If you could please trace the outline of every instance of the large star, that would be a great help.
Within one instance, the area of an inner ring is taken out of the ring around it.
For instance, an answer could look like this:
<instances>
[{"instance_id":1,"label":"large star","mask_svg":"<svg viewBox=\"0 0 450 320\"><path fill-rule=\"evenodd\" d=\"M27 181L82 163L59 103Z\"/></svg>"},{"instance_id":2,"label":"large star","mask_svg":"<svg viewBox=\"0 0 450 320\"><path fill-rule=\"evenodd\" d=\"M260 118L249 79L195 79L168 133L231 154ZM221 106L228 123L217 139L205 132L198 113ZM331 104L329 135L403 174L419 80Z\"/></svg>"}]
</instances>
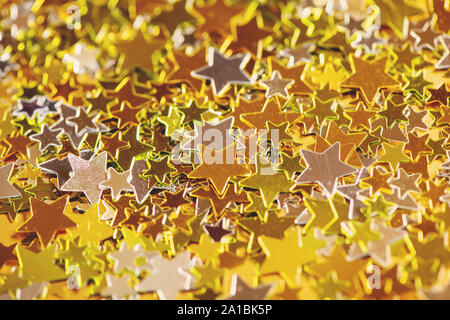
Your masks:
<instances>
[{"instance_id":1,"label":"large star","mask_svg":"<svg viewBox=\"0 0 450 320\"><path fill-rule=\"evenodd\" d=\"M340 143L338 141L322 153L318 153L303 149L301 151L303 157L307 163L309 165L296 180L295 183L299 184L302 183L318 182L329 194L333 194L337 178L357 172L357 169L344 163L340 159Z\"/></svg>"},{"instance_id":2,"label":"large star","mask_svg":"<svg viewBox=\"0 0 450 320\"><path fill-rule=\"evenodd\" d=\"M61 188L62 191L79 191L85 194L91 204L99 202L101 196L102 190L99 186L99 184L107 179L106 164L107 166L107 152L104 151L96 157L88 161L76 156L72 154L68 154L68 158L71 166L74 173L72 177L68 180L65 183Z\"/></svg>"},{"instance_id":3,"label":"large star","mask_svg":"<svg viewBox=\"0 0 450 320\"><path fill-rule=\"evenodd\" d=\"M228 58L223 55L216 49L210 47L209 53L208 66L197 69L191 72L192 76L207 79L211 81L214 95L219 96L225 92L231 84L251 84L251 80L247 74L242 70L249 60L250 55L245 55L239 54L232 57Z\"/></svg>"},{"instance_id":4,"label":"large star","mask_svg":"<svg viewBox=\"0 0 450 320\"><path fill-rule=\"evenodd\" d=\"M78 225L63 214L68 202L68 197L63 197L49 204L48 204L36 198L31 198L30 201L32 217L21 226L19 231L25 231L27 232L32 231L37 233L40 240L44 247L46 247L55 235L57 231L72 227L76 227Z\"/></svg>"},{"instance_id":5,"label":"large star","mask_svg":"<svg viewBox=\"0 0 450 320\"><path fill-rule=\"evenodd\" d=\"M400 85L400 83L387 74L385 72L387 58L383 58L372 62L369 62L351 55L351 63L352 63L354 72L348 79L341 83L342 87L356 88L360 89L364 97L369 103L373 104L375 96L380 88L394 87Z\"/></svg>"}]
</instances>

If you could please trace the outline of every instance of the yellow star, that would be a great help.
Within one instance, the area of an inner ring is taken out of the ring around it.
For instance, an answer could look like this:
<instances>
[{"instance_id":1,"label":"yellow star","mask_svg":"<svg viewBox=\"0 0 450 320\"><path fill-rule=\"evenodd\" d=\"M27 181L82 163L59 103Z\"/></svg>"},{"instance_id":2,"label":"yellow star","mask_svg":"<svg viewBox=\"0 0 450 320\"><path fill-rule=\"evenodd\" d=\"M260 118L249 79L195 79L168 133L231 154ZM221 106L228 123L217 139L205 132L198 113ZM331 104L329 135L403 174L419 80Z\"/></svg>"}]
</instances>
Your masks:
<instances>
[{"instance_id":1,"label":"yellow star","mask_svg":"<svg viewBox=\"0 0 450 320\"><path fill-rule=\"evenodd\" d=\"M285 237L281 240L264 236L259 237L258 241L266 256L266 258L261 267L261 272L262 274L278 272L288 283L291 286L298 284L301 271L303 265L316 260L317 256L316 253L317 245L313 245L309 238L305 243L301 243L300 231L297 229L293 229L285 233ZM324 246L326 241L317 240L314 242L322 242Z\"/></svg>"},{"instance_id":2,"label":"yellow star","mask_svg":"<svg viewBox=\"0 0 450 320\"><path fill-rule=\"evenodd\" d=\"M260 190L264 203L266 207L270 207L272 203L278 194L282 192L289 192L290 184L285 172L277 172L272 164L266 159L258 155L256 165L256 173L251 176L240 181L239 185L256 189Z\"/></svg>"},{"instance_id":3,"label":"yellow star","mask_svg":"<svg viewBox=\"0 0 450 320\"><path fill-rule=\"evenodd\" d=\"M319 84L321 88L325 87L328 83L330 90L335 90L335 91L339 90L341 82L345 80L347 76L347 72L344 70L339 68L335 68L332 63L326 63L323 70L315 70L311 72L311 79L313 83Z\"/></svg>"},{"instance_id":4,"label":"yellow star","mask_svg":"<svg viewBox=\"0 0 450 320\"><path fill-rule=\"evenodd\" d=\"M77 229L74 232L80 236L79 245L83 245L87 244L91 242L100 241L112 236L114 232L113 228L105 223L100 221L100 216L101 216L98 204L94 204L82 214L77 214L73 213L69 215L70 219L76 222L78 225Z\"/></svg>"},{"instance_id":5,"label":"yellow star","mask_svg":"<svg viewBox=\"0 0 450 320\"><path fill-rule=\"evenodd\" d=\"M56 250L56 245L52 245L37 254L20 246L17 247L16 250L19 262L19 272L22 278L30 280L34 282L39 282L59 280L67 278L64 270L56 265L55 266Z\"/></svg>"},{"instance_id":6,"label":"yellow star","mask_svg":"<svg viewBox=\"0 0 450 320\"><path fill-rule=\"evenodd\" d=\"M177 130L182 123L184 118L184 114L180 112L179 112L177 108L171 106L169 109L169 112L167 116L157 117L157 120L164 124L166 126L166 130L165 135L170 136Z\"/></svg>"},{"instance_id":7,"label":"yellow star","mask_svg":"<svg viewBox=\"0 0 450 320\"><path fill-rule=\"evenodd\" d=\"M194 244L188 247L188 250L197 255L202 261L205 261L213 259L218 256L218 255L222 250L222 244L219 242L214 242L208 235L204 233L201 237L199 243L200 244Z\"/></svg>"},{"instance_id":8,"label":"yellow star","mask_svg":"<svg viewBox=\"0 0 450 320\"><path fill-rule=\"evenodd\" d=\"M410 162L411 160L409 157L404 154L403 150L405 145L404 143L400 143L393 145L384 142L382 145L384 150L384 154L377 160L380 162L388 162L393 170L397 170L398 166L400 162Z\"/></svg>"},{"instance_id":9,"label":"yellow star","mask_svg":"<svg viewBox=\"0 0 450 320\"><path fill-rule=\"evenodd\" d=\"M373 231L371 227L372 219L367 219L363 222L357 221L348 221L343 224L342 229L344 233L352 243L357 243L364 252L367 252L368 248L367 245L369 241L376 241L381 239L381 235L378 231Z\"/></svg>"},{"instance_id":10,"label":"yellow star","mask_svg":"<svg viewBox=\"0 0 450 320\"><path fill-rule=\"evenodd\" d=\"M222 269L218 269L210 260L203 266L197 266L192 269L192 273L197 277L197 287L207 286L213 289L217 289L220 285L220 280L224 273Z\"/></svg>"}]
</instances>

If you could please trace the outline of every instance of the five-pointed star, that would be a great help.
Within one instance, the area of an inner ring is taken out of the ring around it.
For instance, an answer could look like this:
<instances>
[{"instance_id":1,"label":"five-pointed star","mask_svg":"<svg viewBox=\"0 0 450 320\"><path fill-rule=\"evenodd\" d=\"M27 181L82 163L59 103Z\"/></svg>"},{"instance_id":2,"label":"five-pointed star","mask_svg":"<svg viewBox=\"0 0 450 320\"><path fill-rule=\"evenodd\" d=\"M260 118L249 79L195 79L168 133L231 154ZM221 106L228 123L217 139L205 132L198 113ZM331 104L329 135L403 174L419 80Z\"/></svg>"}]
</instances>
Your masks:
<instances>
[{"instance_id":1,"label":"five-pointed star","mask_svg":"<svg viewBox=\"0 0 450 320\"><path fill-rule=\"evenodd\" d=\"M360 89L365 99L371 104L373 104L375 99L376 94L380 88L397 87L400 83L387 74L385 72L387 58L383 58L372 62L369 62L351 55L351 62L353 66L354 73L347 79L341 83L341 87L356 88Z\"/></svg>"},{"instance_id":2,"label":"five-pointed star","mask_svg":"<svg viewBox=\"0 0 450 320\"><path fill-rule=\"evenodd\" d=\"M121 173L117 172L114 168L110 167L108 170L108 179L100 183L100 188L109 189L111 190L112 197L114 201L118 201L123 191L133 191L132 187L128 181L128 177L130 176L130 170L125 171Z\"/></svg>"},{"instance_id":3,"label":"five-pointed star","mask_svg":"<svg viewBox=\"0 0 450 320\"><path fill-rule=\"evenodd\" d=\"M238 176L247 176L252 172L242 165L238 164L235 158L235 143L226 148L218 151L202 146L200 149L202 163L191 172L188 175L189 178L208 178L211 182L219 195L223 195L230 178Z\"/></svg>"},{"instance_id":4,"label":"five-pointed star","mask_svg":"<svg viewBox=\"0 0 450 320\"><path fill-rule=\"evenodd\" d=\"M39 149L42 153L44 151L50 146L60 147L61 146L61 142L57 138L59 134L64 130L60 129L57 129L53 130L49 128L47 124L43 124L41 127L41 132L36 134L31 135L29 139L37 141L39 142Z\"/></svg>"},{"instance_id":5,"label":"five-pointed star","mask_svg":"<svg viewBox=\"0 0 450 320\"><path fill-rule=\"evenodd\" d=\"M251 176L240 181L239 185L256 189L259 189L265 205L266 207L270 207L272 203L275 199L278 194L282 192L288 192L290 188L290 184L288 179L285 173L276 171L276 168L267 159L257 155L256 164L256 172Z\"/></svg>"},{"instance_id":6,"label":"five-pointed star","mask_svg":"<svg viewBox=\"0 0 450 320\"><path fill-rule=\"evenodd\" d=\"M179 291L189 289L190 286L189 281L190 275L187 270L189 269L190 261L190 256L189 252L178 253L178 255L170 260L157 256L152 258L150 262L153 267L150 276L144 279L136 286L136 290L141 292L150 291L156 291L161 300L171 299L175 299Z\"/></svg>"},{"instance_id":7,"label":"five-pointed star","mask_svg":"<svg viewBox=\"0 0 450 320\"><path fill-rule=\"evenodd\" d=\"M361 249L359 245L355 243L350 247L347 258L351 261L362 258L367 255L371 256L376 262L385 267L391 266L391 254L390 245L395 242L403 238L407 232L402 227L398 228L393 228L387 227L383 219L377 217L371 221L370 228L381 235L379 239L370 240L367 245L367 251L365 252Z\"/></svg>"},{"instance_id":8,"label":"five-pointed star","mask_svg":"<svg viewBox=\"0 0 450 320\"><path fill-rule=\"evenodd\" d=\"M266 88L266 95L265 93L266 98L270 98L276 95L278 95L286 99L289 97L288 89L295 81L292 79L282 79L281 75L280 75L279 71L275 70L272 74L270 80L260 80L260 84Z\"/></svg>"},{"instance_id":9,"label":"five-pointed star","mask_svg":"<svg viewBox=\"0 0 450 320\"><path fill-rule=\"evenodd\" d=\"M208 66L197 69L191 72L191 76L207 79L211 81L214 95L219 96L225 92L231 84L251 84L251 80L246 73L242 70L248 62L250 55L244 55L240 54L227 58L216 49L210 47L208 62Z\"/></svg>"},{"instance_id":10,"label":"five-pointed star","mask_svg":"<svg viewBox=\"0 0 450 320\"><path fill-rule=\"evenodd\" d=\"M133 289L129 284L130 275L126 274L119 278L112 276L108 274L106 278L106 281L108 285L107 289L102 290L102 296L110 296L114 299L122 299L126 297L135 295L136 294Z\"/></svg>"},{"instance_id":11,"label":"five-pointed star","mask_svg":"<svg viewBox=\"0 0 450 320\"><path fill-rule=\"evenodd\" d=\"M293 286L298 283L301 270L303 265L313 261L317 258L316 250L325 245L325 241L316 239L307 241L301 238L301 234L297 228L286 232L284 239L278 239L265 236L258 237L258 241L266 257L261 267L261 274L278 272L289 285Z\"/></svg>"},{"instance_id":12,"label":"five-pointed star","mask_svg":"<svg viewBox=\"0 0 450 320\"><path fill-rule=\"evenodd\" d=\"M68 197L63 197L48 204L36 198L31 198L30 201L32 217L23 224L17 231L32 232L36 232L43 246L46 247L55 235L58 230L63 230L67 228L76 227L76 223L74 222L66 216L64 214L68 201Z\"/></svg>"},{"instance_id":13,"label":"five-pointed star","mask_svg":"<svg viewBox=\"0 0 450 320\"><path fill-rule=\"evenodd\" d=\"M111 226L110 226L105 223L100 221L100 209L98 204L93 204L89 209L82 214L70 214L70 219L76 222L78 226L74 231L74 234L80 236L79 245L83 246L84 245L90 242L98 241L103 240L111 236L114 231Z\"/></svg>"},{"instance_id":14,"label":"five-pointed star","mask_svg":"<svg viewBox=\"0 0 450 320\"><path fill-rule=\"evenodd\" d=\"M402 198L404 198L409 191L417 192L421 192L421 190L417 185L417 181L420 177L420 173L417 173L408 175L404 170L405 169L401 168L398 172L398 176L397 178L393 178L393 177L388 180L389 184L399 189L399 193Z\"/></svg>"},{"instance_id":15,"label":"five-pointed star","mask_svg":"<svg viewBox=\"0 0 450 320\"><path fill-rule=\"evenodd\" d=\"M400 143L393 145L383 142L382 145L385 152L384 153L378 160L380 162L388 162L391 166L393 170L396 170L400 162L409 162L410 158L404 154L403 150L404 150L405 145L404 143Z\"/></svg>"},{"instance_id":16,"label":"five-pointed star","mask_svg":"<svg viewBox=\"0 0 450 320\"><path fill-rule=\"evenodd\" d=\"M17 246L16 250L19 262L20 272L21 278L35 282L39 282L61 280L67 278L64 270L55 264L56 245L52 245L38 253L32 251L21 246Z\"/></svg>"},{"instance_id":17,"label":"five-pointed star","mask_svg":"<svg viewBox=\"0 0 450 320\"><path fill-rule=\"evenodd\" d=\"M337 178L357 172L357 169L344 163L340 159L340 143L338 141L322 153L318 153L303 149L301 151L303 157L309 166L302 173L294 182L298 184L303 183L318 182L329 194L333 195Z\"/></svg>"},{"instance_id":18,"label":"five-pointed star","mask_svg":"<svg viewBox=\"0 0 450 320\"><path fill-rule=\"evenodd\" d=\"M179 127L183 122L184 116L185 115L176 108L171 106L169 109L169 112L167 116L163 116L157 117L157 120L164 124L166 126L166 130L165 134L170 137Z\"/></svg>"},{"instance_id":19,"label":"five-pointed star","mask_svg":"<svg viewBox=\"0 0 450 320\"><path fill-rule=\"evenodd\" d=\"M91 204L98 203L101 197L102 190L99 186L99 184L107 179L106 167L107 163L107 152L105 151L91 160L85 160L72 154L68 154L67 156L73 171L73 176L62 185L60 190L67 191L79 191L85 194Z\"/></svg>"},{"instance_id":20,"label":"five-pointed star","mask_svg":"<svg viewBox=\"0 0 450 320\"><path fill-rule=\"evenodd\" d=\"M288 68L289 67L293 67L298 64L302 62L307 62L311 61L312 57L311 52L311 46L309 45L303 45L301 46L296 48L292 48L284 49L280 51L280 56L289 58Z\"/></svg>"},{"instance_id":21,"label":"five-pointed star","mask_svg":"<svg viewBox=\"0 0 450 320\"><path fill-rule=\"evenodd\" d=\"M21 193L8 181L14 168L14 163L10 163L1 167L0 168L0 199L13 197L17 197L21 196Z\"/></svg>"}]
</instances>

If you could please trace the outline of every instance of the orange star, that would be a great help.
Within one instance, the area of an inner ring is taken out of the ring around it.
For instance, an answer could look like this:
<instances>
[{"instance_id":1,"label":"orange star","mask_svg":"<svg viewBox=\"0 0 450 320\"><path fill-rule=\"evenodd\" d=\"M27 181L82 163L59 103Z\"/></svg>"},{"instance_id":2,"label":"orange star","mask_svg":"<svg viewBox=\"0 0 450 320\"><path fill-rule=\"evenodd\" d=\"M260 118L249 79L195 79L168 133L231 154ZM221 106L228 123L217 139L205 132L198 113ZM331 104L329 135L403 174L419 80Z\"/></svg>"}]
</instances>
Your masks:
<instances>
[{"instance_id":1,"label":"orange star","mask_svg":"<svg viewBox=\"0 0 450 320\"><path fill-rule=\"evenodd\" d=\"M113 117L118 118L119 120L118 124L118 128L121 129L125 128L128 124L131 125L139 125L139 122L137 118L137 114L143 109L139 108L131 108L130 104L128 102L124 101L121 105L121 109L120 110L113 113Z\"/></svg>"},{"instance_id":2,"label":"orange star","mask_svg":"<svg viewBox=\"0 0 450 320\"><path fill-rule=\"evenodd\" d=\"M247 176L252 172L236 162L234 155L235 148L235 144L233 144L219 151L218 151L202 146L200 151L202 156L202 163L187 176L190 178L208 178L212 183L219 195L223 195L231 177L242 176ZM233 158L229 160L227 156L229 153L233 153Z\"/></svg>"},{"instance_id":3,"label":"orange star","mask_svg":"<svg viewBox=\"0 0 450 320\"><path fill-rule=\"evenodd\" d=\"M77 226L77 224L67 217L64 214L68 201L68 197L63 197L49 204L46 203L36 198L31 198L30 201L32 217L19 227L17 231L28 232L36 232L43 247L46 247L55 235L57 231Z\"/></svg>"},{"instance_id":4,"label":"orange star","mask_svg":"<svg viewBox=\"0 0 450 320\"><path fill-rule=\"evenodd\" d=\"M141 68L145 68L151 71L153 68L152 57L151 57L154 52L163 48L165 41L158 39L151 39L150 42L146 40L140 31L131 41L122 41L115 44L119 51L123 54L121 60L121 66L122 70L126 70L133 69L137 67Z\"/></svg>"},{"instance_id":5,"label":"orange star","mask_svg":"<svg viewBox=\"0 0 450 320\"><path fill-rule=\"evenodd\" d=\"M271 99L267 104L261 112L257 112L247 113L241 115L241 120L245 123L255 128L262 129L266 129L266 121L270 120L273 124L278 125L282 123L287 121L291 123L301 116L300 113L294 112L282 112L275 101Z\"/></svg>"},{"instance_id":6,"label":"orange star","mask_svg":"<svg viewBox=\"0 0 450 320\"><path fill-rule=\"evenodd\" d=\"M370 190L371 194L372 195L379 191L383 191L389 193L391 193L391 187L388 182L389 179L392 175L392 173L382 173L376 168L374 168L373 171L372 176L362 179L361 180L362 183L370 186Z\"/></svg>"},{"instance_id":7,"label":"orange star","mask_svg":"<svg viewBox=\"0 0 450 320\"><path fill-rule=\"evenodd\" d=\"M408 133L408 142L405 146L405 150L409 151L411 154L413 160L417 160L415 159L422 153L432 152L432 150L426 143L428 139L428 134L424 135L420 138L416 136L416 135L412 133Z\"/></svg>"},{"instance_id":8,"label":"orange star","mask_svg":"<svg viewBox=\"0 0 450 320\"><path fill-rule=\"evenodd\" d=\"M15 137L6 137L5 139L6 143L10 146L6 155L7 157L16 153L20 153L22 155L26 156L27 154L27 146L28 146L33 143L28 137L24 136L17 136Z\"/></svg>"},{"instance_id":9,"label":"orange star","mask_svg":"<svg viewBox=\"0 0 450 320\"><path fill-rule=\"evenodd\" d=\"M356 110L351 112L345 112L350 116L351 120L350 125L350 129L355 129L359 127L363 127L367 129L370 129L370 124L369 120L378 113L374 112L365 110L364 104L360 102L358 105Z\"/></svg>"},{"instance_id":10,"label":"orange star","mask_svg":"<svg viewBox=\"0 0 450 320\"><path fill-rule=\"evenodd\" d=\"M360 89L366 101L373 105L375 96L379 89L399 86L401 83L385 73L387 59L386 57L373 62L369 62L351 55L350 61L352 65L354 72L348 79L341 83L341 87L355 88Z\"/></svg>"}]
</instances>

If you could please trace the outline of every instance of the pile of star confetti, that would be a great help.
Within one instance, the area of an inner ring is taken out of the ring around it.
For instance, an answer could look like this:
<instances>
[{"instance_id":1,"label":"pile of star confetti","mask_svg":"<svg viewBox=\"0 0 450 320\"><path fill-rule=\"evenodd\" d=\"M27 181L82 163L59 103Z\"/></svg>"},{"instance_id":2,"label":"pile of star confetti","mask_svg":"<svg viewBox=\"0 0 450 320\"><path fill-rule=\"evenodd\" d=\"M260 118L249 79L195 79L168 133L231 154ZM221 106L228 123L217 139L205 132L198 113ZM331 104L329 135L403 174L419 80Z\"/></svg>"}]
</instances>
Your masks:
<instances>
[{"instance_id":1,"label":"pile of star confetti","mask_svg":"<svg viewBox=\"0 0 450 320\"><path fill-rule=\"evenodd\" d=\"M371 0L240 1L96 0L63 1L57 0L0 1L0 299L450 299L450 250L448 240L450 228L450 91L446 88L450 78L450 10L446 0L405 1Z\"/></svg>"}]
</instances>

